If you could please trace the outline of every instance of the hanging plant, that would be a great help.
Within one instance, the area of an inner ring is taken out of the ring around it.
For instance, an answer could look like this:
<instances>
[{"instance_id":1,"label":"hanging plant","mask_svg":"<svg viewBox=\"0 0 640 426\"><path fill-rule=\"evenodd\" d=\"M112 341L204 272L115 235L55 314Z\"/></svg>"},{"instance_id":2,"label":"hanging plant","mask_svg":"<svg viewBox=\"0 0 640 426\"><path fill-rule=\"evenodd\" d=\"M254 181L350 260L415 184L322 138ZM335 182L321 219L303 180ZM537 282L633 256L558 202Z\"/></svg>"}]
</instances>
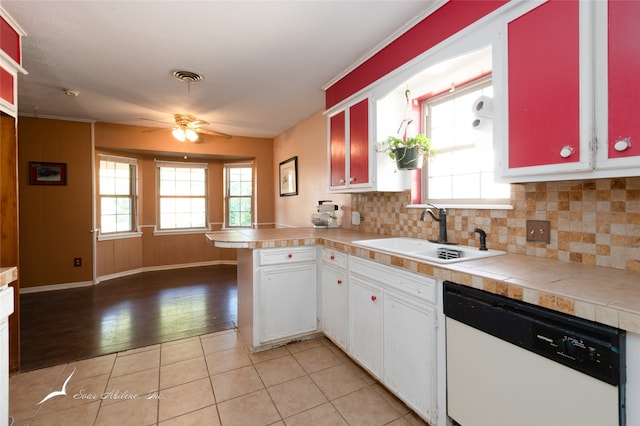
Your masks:
<instances>
[{"instance_id":1,"label":"hanging plant","mask_svg":"<svg viewBox=\"0 0 640 426\"><path fill-rule=\"evenodd\" d=\"M421 168L424 158L434 154L430 140L423 134L419 134L414 137L408 138L405 140L395 136L389 136L385 141L378 143L378 152L387 152L391 159L396 161L397 168L401 170L409 170Z\"/></svg>"}]
</instances>

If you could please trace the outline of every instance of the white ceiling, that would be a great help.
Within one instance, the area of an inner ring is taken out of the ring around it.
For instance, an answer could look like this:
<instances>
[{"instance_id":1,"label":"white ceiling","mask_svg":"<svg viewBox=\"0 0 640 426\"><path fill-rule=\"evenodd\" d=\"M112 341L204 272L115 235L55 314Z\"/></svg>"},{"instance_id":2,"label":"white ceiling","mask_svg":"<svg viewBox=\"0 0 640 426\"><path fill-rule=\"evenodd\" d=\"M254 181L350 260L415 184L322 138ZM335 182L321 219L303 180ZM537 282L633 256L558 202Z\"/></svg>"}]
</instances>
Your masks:
<instances>
[{"instance_id":1,"label":"white ceiling","mask_svg":"<svg viewBox=\"0 0 640 426\"><path fill-rule=\"evenodd\" d=\"M342 0L252 1L46 1L0 0L0 4L27 34L23 41L23 65L29 75L19 77L19 113L47 117L58 117L147 126L154 124L141 118L173 123L173 113L188 113L210 122L209 129L239 136L274 137L314 113L324 109L324 85L397 35L399 30L423 16L434 1L395 0L385 1ZM170 75L175 70L194 71L204 76L204 80L189 86ZM64 89L78 90L79 97L66 96Z\"/></svg>"}]
</instances>

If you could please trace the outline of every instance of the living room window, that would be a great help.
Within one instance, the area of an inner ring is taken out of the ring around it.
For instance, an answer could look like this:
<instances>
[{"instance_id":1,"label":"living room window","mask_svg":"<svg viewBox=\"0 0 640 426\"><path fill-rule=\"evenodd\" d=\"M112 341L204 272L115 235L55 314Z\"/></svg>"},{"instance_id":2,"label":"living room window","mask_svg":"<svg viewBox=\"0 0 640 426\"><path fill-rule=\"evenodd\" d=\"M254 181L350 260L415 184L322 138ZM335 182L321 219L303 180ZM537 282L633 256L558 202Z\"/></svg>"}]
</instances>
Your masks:
<instances>
[{"instance_id":1,"label":"living room window","mask_svg":"<svg viewBox=\"0 0 640 426\"><path fill-rule=\"evenodd\" d=\"M207 219L207 163L189 163L156 161L158 181L158 227L159 231L182 230L208 230Z\"/></svg>"},{"instance_id":2,"label":"living room window","mask_svg":"<svg viewBox=\"0 0 640 426\"><path fill-rule=\"evenodd\" d=\"M226 207L225 222L225 226L229 228L248 228L252 226L253 213L253 172L251 164L227 164L225 167L225 201Z\"/></svg>"},{"instance_id":3,"label":"living room window","mask_svg":"<svg viewBox=\"0 0 640 426\"><path fill-rule=\"evenodd\" d=\"M475 116L473 109L474 104L480 96L493 97L493 89L490 76L456 88L440 95L422 101L423 124L426 134L431 140L436 153L424 166L423 175L423 189L422 200L438 204L502 204L510 198L510 185L494 182L494 156L492 140L492 120ZM477 127L473 127L472 123L479 118L476 122Z\"/></svg>"},{"instance_id":4,"label":"living room window","mask_svg":"<svg viewBox=\"0 0 640 426\"><path fill-rule=\"evenodd\" d=\"M99 183L100 205L100 234L119 234L135 232L137 228L136 212L137 190L137 163L136 159L103 155L99 155Z\"/></svg>"}]
</instances>

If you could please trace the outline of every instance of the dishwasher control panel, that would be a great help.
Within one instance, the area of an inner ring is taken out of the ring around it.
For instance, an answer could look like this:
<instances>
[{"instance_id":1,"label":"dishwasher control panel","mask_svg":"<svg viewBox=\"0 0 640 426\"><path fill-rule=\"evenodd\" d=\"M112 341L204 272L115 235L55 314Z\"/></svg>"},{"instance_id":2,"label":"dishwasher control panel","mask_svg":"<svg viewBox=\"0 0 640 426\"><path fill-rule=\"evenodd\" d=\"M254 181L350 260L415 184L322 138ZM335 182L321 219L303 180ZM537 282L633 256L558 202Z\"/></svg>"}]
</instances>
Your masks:
<instances>
[{"instance_id":1,"label":"dishwasher control panel","mask_svg":"<svg viewBox=\"0 0 640 426\"><path fill-rule=\"evenodd\" d=\"M594 376L612 384L617 381L619 366L619 350L610 343L596 338L567 333L542 324L535 324L532 328L532 342L537 353Z\"/></svg>"},{"instance_id":2,"label":"dishwasher control panel","mask_svg":"<svg viewBox=\"0 0 640 426\"><path fill-rule=\"evenodd\" d=\"M615 386L625 383L625 348L626 336L624 330L611 327L484 291L454 283L445 280L444 285L444 312L446 316L537 354Z\"/></svg>"}]
</instances>

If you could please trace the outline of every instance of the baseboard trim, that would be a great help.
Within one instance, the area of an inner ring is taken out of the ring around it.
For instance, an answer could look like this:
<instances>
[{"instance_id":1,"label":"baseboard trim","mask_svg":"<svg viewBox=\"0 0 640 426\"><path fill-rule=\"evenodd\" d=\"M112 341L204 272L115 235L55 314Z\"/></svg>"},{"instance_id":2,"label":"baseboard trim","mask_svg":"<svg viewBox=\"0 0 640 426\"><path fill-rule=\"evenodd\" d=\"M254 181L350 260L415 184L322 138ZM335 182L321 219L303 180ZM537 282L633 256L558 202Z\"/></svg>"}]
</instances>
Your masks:
<instances>
[{"instance_id":1,"label":"baseboard trim","mask_svg":"<svg viewBox=\"0 0 640 426\"><path fill-rule=\"evenodd\" d=\"M213 261L198 262L186 264L162 265L139 268L135 269L102 276L96 278L95 282L91 281L75 282L20 288L19 294L25 294L59 290L85 287L99 284L105 281L137 274L139 273L186 268L219 265L237 265L237 261L233 260L217 260Z\"/></svg>"},{"instance_id":2,"label":"baseboard trim","mask_svg":"<svg viewBox=\"0 0 640 426\"><path fill-rule=\"evenodd\" d=\"M63 290L68 289L86 287L94 285L93 281L85 281L81 282L65 283L48 285L29 287L21 287L18 292L22 295L23 294L35 293L47 291Z\"/></svg>"}]
</instances>

